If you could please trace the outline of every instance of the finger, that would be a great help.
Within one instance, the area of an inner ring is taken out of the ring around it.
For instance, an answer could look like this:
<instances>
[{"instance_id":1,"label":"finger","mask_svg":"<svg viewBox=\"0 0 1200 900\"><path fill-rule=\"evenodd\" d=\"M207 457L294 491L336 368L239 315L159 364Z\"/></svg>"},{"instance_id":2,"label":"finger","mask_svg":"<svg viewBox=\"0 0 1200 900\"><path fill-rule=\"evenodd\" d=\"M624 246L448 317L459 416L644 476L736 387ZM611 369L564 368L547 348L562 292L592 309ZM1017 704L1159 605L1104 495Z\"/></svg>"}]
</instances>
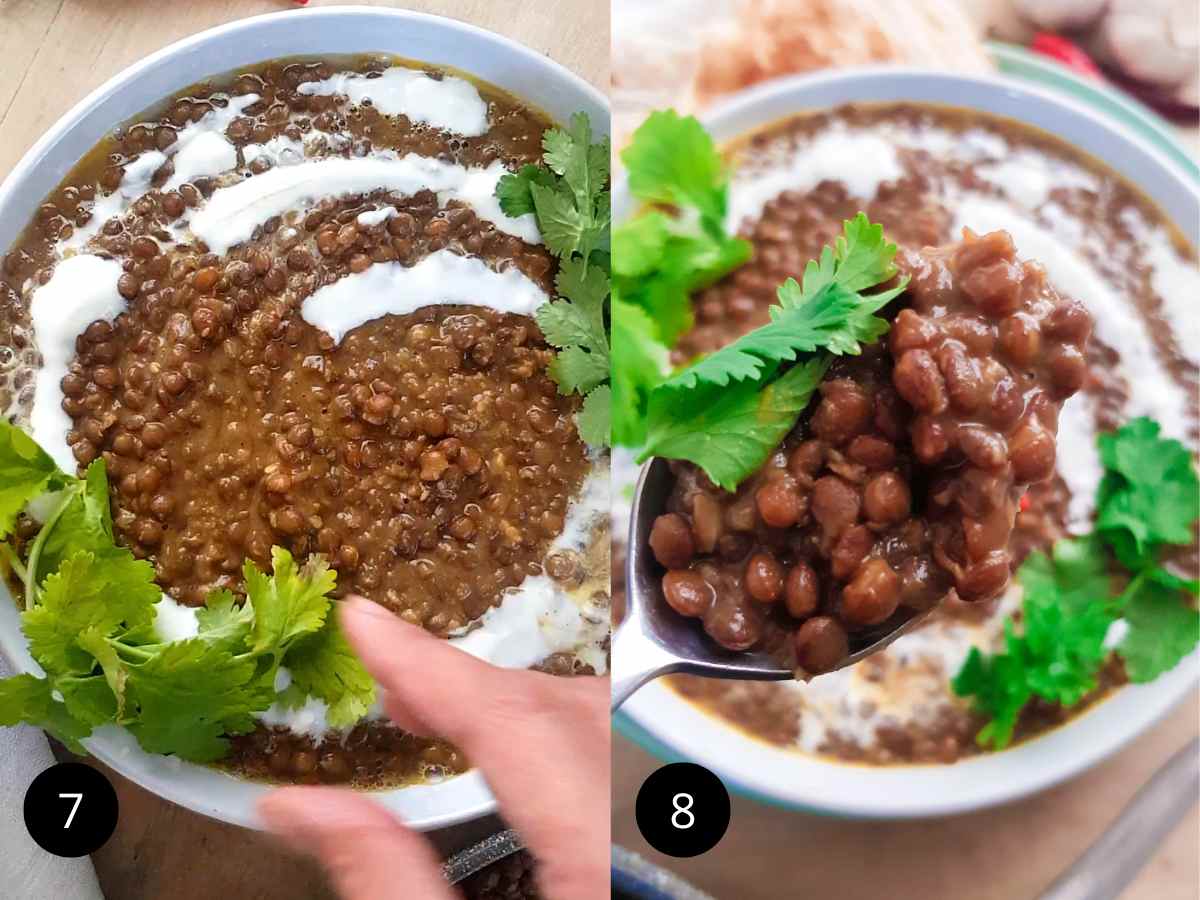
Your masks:
<instances>
[{"instance_id":1,"label":"finger","mask_svg":"<svg viewBox=\"0 0 1200 900\"><path fill-rule=\"evenodd\" d=\"M271 792L257 806L268 829L299 851L316 856L328 873L341 900L388 900L392 898L421 898L425 900L454 900L455 895L443 877L440 863L431 846L419 835L405 828L384 809L368 798L348 790L319 787L287 787Z\"/></svg>"},{"instance_id":2,"label":"finger","mask_svg":"<svg viewBox=\"0 0 1200 900\"><path fill-rule=\"evenodd\" d=\"M464 708L464 698L476 698L471 707L484 706L488 694L511 688L513 677L523 673L493 667L457 649L419 627L405 622L386 609L359 596L348 596L342 603L339 622L360 658L385 691L384 707L396 722L397 717L409 723L417 733L435 734L453 741L469 753L476 727Z\"/></svg>"},{"instance_id":3,"label":"finger","mask_svg":"<svg viewBox=\"0 0 1200 900\"><path fill-rule=\"evenodd\" d=\"M427 738L438 737L426 725L413 716L405 704L394 699L392 694L381 685L377 685L377 694L383 710L387 717L397 728L414 736Z\"/></svg>"},{"instance_id":4,"label":"finger","mask_svg":"<svg viewBox=\"0 0 1200 900\"><path fill-rule=\"evenodd\" d=\"M608 681L600 678L559 678L539 673L498 668L478 660L362 598L346 598L342 613L343 629L367 668L388 692L388 710L401 708L428 731L449 738L483 771L507 819L520 832L541 864L541 876L550 896L565 898L598 896L592 892L607 883L610 816L610 732Z\"/></svg>"}]
</instances>

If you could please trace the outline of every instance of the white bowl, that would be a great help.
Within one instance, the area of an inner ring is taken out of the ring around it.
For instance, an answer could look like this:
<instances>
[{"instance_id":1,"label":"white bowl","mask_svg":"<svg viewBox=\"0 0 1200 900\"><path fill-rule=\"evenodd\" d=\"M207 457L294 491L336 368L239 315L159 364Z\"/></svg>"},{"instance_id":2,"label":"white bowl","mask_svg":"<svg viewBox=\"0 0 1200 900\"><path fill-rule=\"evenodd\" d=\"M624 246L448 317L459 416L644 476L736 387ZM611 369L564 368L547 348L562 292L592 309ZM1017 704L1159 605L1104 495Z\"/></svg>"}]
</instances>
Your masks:
<instances>
[{"instance_id":1,"label":"white bowl","mask_svg":"<svg viewBox=\"0 0 1200 900\"><path fill-rule=\"evenodd\" d=\"M911 818L958 813L1010 801L1070 778L1110 755L1154 724L1200 682L1199 650L1152 684L1123 687L1062 727L1001 752L968 758L952 765L909 765L890 768L850 765L768 746L719 721L657 682L644 687L624 705L617 728L661 758L698 761L716 773L733 789L778 806L854 817ZM786 117L850 102L915 101L972 108L1022 121L1050 132L1102 160L1142 189L1194 244L1200 243L1200 194L1195 183L1166 156L1131 131L1067 97L1002 77L961 76L892 67L871 68L776 80L736 96L702 118L707 129L720 144ZM615 201L617 218L633 212L626 184L618 184Z\"/></svg>"},{"instance_id":2,"label":"white bowl","mask_svg":"<svg viewBox=\"0 0 1200 900\"><path fill-rule=\"evenodd\" d=\"M588 113L597 132L608 133L609 117L606 98L590 84L547 58L511 40L454 20L404 11L362 7L337 7L277 13L241 20L197 34L154 53L106 82L68 112L30 149L0 186L0 248L9 248L41 202L87 151L117 126L195 82L260 61L294 55L384 53L458 69L505 89L562 122L578 110ZM142 752L128 732L107 726L84 743L91 753L117 771L162 797L209 816L248 827L259 827L254 803L271 788L208 768ZM413 828L429 831L494 812L496 803L481 774L475 770L443 782L378 792L375 797ZM0 586L0 652L17 671L42 673L27 651L16 608L4 587Z\"/></svg>"}]
</instances>

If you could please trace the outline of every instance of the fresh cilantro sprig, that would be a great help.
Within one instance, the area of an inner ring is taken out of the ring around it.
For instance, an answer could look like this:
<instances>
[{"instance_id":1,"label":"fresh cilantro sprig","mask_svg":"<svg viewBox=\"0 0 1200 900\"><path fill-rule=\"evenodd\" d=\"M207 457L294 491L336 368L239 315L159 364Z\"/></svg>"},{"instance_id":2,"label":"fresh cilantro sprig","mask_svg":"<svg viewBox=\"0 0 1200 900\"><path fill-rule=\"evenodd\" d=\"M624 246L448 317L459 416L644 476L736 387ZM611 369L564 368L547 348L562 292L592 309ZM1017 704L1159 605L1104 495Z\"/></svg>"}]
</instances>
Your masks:
<instances>
[{"instance_id":1,"label":"fresh cilantro sprig","mask_svg":"<svg viewBox=\"0 0 1200 900\"><path fill-rule=\"evenodd\" d=\"M810 261L801 284L790 278L778 289L779 305L770 308L771 323L752 331L668 379L662 386L665 391L686 390L705 384L722 387L733 381L761 379L782 363L793 361L801 354L823 349L835 355L858 354L862 345L875 342L888 330L888 323L874 314L904 290L906 278L894 287L868 295L859 292L892 278L896 247L884 239L882 226L871 222L861 213L844 223L844 234L834 247L824 247L821 262Z\"/></svg>"},{"instance_id":2,"label":"fresh cilantro sprig","mask_svg":"<svg viewBox=\"0 0 1200 900\"><path fill-rule=\"evenodd\" d=\"M21 626L44 677L25 674L0 681L0 726L25 722L46 729L78 753L94 728L110 722L128 727L145 750L204 763L220 759L228 752L228 737L253 729L255 715L277 702L292 706L311 694L327 702L332 725L345 727L360 718L374 701L374 683L350 650L331 613L335 575L322 558L313 556L299 567L285 549L274 547L270 576L247 561L244 572L246 598L240 602L230 591L213 591L197 614L198 635L185 640L163 641L154 626L162 593L154 582L154 568L114 543L104 463L93 462L82 480L62 473L27 434L0 420L0 473L8 473L0 504L0 540L8 537L19 512L35 503L44 522L22 562L7 542L5 559L26 588ZM277 696L274 685L279 666L295 667L291 690Z\"/></svg>"},{"instance_id":3,"label":"fresh cilantro sprig","mask_svg":"<svg viewBox=\"0 0 1200 900\"><path fill-rule=\"evenodd\" d=\"M534 213L546 246L562 259L577 255L587 260L593 251L607 246L611 222L610 173L610 143L607 137L593 144L590 119L582 111L572 116L567 128L550 128L543 135L543 166L527 164L515 173L501 177L495 192L502 210L510 217Z\"/></svg>"},{"instance_id":4,"label":"fresh cilantro sprig","mask_svg":"<svg viewBox=\"0 0 1200 900\"><path fill-rule=\"evenodd\" d=\"M1101 459L1106 471L1098 492L1096 526L1124 564L1131 569L1139 570L1152 559L1157 548L1165 544L1186 544L1193 538L1192 525L1200 515L1200 494L1190 452L1180 442L1161 439L1159 424L1148 418L1132 420L1117 433L1100 435L1097 442Z\"/></svg>"},{"instance_id":5,"label":"fresh cilantro sprig","mask_svg":"<svg viewBox=\"0 0 1200 900\"><path fill-rule=\"evenodd\" d=\"M641 461L652 456L689 460L700 466L714 483L732 492L743 479L758 469L794 426L799 416L808 405L828 366L830 357L820 354L787 369L778 377L763 382L744 380L725 388L707 386L690 391L655 389L650 398L648 435Z\"/></svg>"},{"instance_id":6,"label":"fresh cilantro sprig","mask_svg":"<svg viewBox=\"0 0 1200 900\"><path fill-rule=\"evenodd\" d=\"M607 325L611 265L609 253L611 216L610 179L610 150L608 138L593 143L588 116L578 112L565 129L551 128L543 135L544 167L528 164L515 173L501 177L495 192L503 211L510 216L533 214L546 245L561 260L555 286L559 298L541 307L535 317L547 341L559 351L548 369L563 395L577 393L585 398L576 422L581 436L591 447L609 446L611 428L610 343Z\"/></svg>"},{"instance_id":7,"label":"fresh cilantro sprig","mask_svg":"<svg viewBox=\"0 0 1200 900\"><path fill-rule=\"evenodd\" d=\"M1189 454L1180 442L1162 438L1158 424L1144 417L1097 439L1106 473L1098 489L1096 531L1087 537L1058 540L1050 554L1032 553L1017 573L1023 590L1021 630L1007 621L1003 651L989 656L974 648L952 682L956 694L972 698L975 710L989 719L976 738L981 745L1001 749L1010 743L1022 710L1035 696L1070 708L1098 687L1097 675L1110 654L1106 641L1115 622L1123 619L1126 631L1115 648L1132 682L1147 683L1177 665L1200 641L1200 614L1194 604L1200 585L1172 574L1158 562L1162 551L1168 545L1188 543L1199 509L1200 484ZM1125 587L1114 595L1114 584L1124 579Z\"/></svg>"},{"instance_id":8,"label":"fresh cilantro sprig","mask_svg":"<svg viewBox=\"0 0 1200 900\"><path fill-rule=\"evenodd\" d=\"M714 483L730 491L762 465L804 411L834 355L857 355L863 345L877 341L888 330L888 323L875 314L904 290L907 280L871 294L863 291L893 279L896 247L885 239L882 228L861 214L845 222L843 236L806 267L801 284L790 278L778 290L779 304L770 309L771 322L667 378L649 392L646 437L640 460L654 456L689 460L702 468Z\"/></svg>"},{"instance_id":9,"label":"fresh cilantro sprig","mask_svg":"<svg viewBox=\"0 0 1200 900\"><path fill-rule=\"evenodd\" d=\"M726 232L727 169L710 136L696 119L667 110L654 113L635 131L630 144L622 153L632 195L648 207L613 230L613 292L623 303L613 307L613 330L622 336L614 343L613 442L624 446L641 447L646 437L646 418L650 392L667 374L669 350L693 322L691 295L749 260L752 245Z\"/></svg>"}]
</instances>

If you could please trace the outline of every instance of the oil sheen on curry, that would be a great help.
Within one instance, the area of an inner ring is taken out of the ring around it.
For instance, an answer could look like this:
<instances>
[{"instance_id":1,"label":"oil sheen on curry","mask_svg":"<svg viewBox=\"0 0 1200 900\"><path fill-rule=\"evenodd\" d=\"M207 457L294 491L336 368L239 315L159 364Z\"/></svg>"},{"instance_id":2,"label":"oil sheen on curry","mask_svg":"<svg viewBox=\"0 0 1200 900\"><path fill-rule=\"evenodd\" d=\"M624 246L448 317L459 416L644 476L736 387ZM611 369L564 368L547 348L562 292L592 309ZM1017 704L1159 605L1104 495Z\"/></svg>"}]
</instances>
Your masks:
<instances>
[{"instance_id":1,"label":"oil sheen on curry","mask_svg":"<svg viewBox=\"0 0 1200 900\"><path fill-rule=\"evenodd\" d=\"M492 195L501 175L539 159L547 117L509 95L465 76L392 59L356 57L269 62L192 88L101 142L46 201L4 263L0 294L0 344L14 349L4 360L0 405L71 473L100 457L106 462L117 540L154 565L159 585L183 622L215 587L239 591L244 560L268 567L273 544L302 557L320 552L338 573L338 594L359 593L485 659L566 674L605 671L607 643L607 463L587 450L574 427L579 398L562 396L546 369L552 354L531 315L552 296L557 263L543 245L533 216L507 217ZM379 785L455 773L467 765L453 747L398 732L376 713L347 732L328 732L319 701L297 711L267 710L256 733L236 738L230 766L253 777Z\"/></svg>"}]
</instances>

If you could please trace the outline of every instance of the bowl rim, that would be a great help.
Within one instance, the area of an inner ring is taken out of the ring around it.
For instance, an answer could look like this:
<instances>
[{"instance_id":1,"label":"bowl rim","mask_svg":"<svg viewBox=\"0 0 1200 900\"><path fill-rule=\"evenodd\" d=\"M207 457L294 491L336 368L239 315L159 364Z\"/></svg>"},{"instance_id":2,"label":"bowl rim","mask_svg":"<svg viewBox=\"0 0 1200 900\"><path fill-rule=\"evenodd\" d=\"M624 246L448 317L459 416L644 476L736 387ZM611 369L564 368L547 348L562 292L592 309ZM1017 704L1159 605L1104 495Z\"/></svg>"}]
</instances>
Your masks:
<instances>
[{"instance_id":1,"label":"bowl rim","mask_svg":"<svg viewBox=\"0 0 1200 900\"><path fill-rule=\"evenodd\" d=\"M838 762L803 752L773 747L704 711L660 683L651 683L634 695L614 717L615 730L666 762L699 761L719 775L735 792L766 804L796 811L853 818L902 819L958 814L1010 802L1072 778L1126 746L1183 701L1200 681L1200 648L1150 685L1125 685L1061 726L997 753L968 757L956 763L878 767ZM1194 243L1200 243L1200 181L1128 124L1105 115L1075 97L1002 74L960 74L901 65L879 65L771 79L725 99L697 117L719 145L743 137L787 117L853 102L910 102L975 110L1013 119L1050 131L1031 116L1021 115L1020 101L1033 102L1094 129L1109 143L1122 143L1171 182L1192 214L1170 215L1161 199L1142 188L1138 177L1085 148L1080 148L1136 185ZM623 173L614 189L614 214L618 222L635 207ZM939 89L937 98L910 94L915 86ZM814 104L812 96L841 91L841 99Z\"/></svg>"},{"instance_id":2,"label":"bowl rim","mask_svg":"<svg viewBox=\"0 0 1200 900\"><path fill-rule=\"evenodd\" d=\"M396 8L350 5L277 11L231 20L183 37L131 63L98 86L62 114L22 156L0 184L0 210L20 204L19 189L57 145L85 123L88 113L116 95L148 71L222 40L262 29L287 35L294 26L312 30L315 22L336 30L339 23L376 19L383 29L418 25L427 30L438 30L454 40L465 39L496 54L512 72L531 72L549 88L580 99L579 107L604 113L603 121L592 120L597 133L609 133L608 100L603 92L558 62L506 36L448 17ZM144 753L126 730L106 725L83 742L90 754L135 783L169 801L209 817L256 830L263 827L255 810L256 801L275 787L169 757ZM366 792L416 830L429 831L483 817L496 811L497 802L479 769L473 769L444 781ZM16 673L43 674L27 651L16 607L0 584L0 653ZM378 45L357 52L386 53L437 64L437 52L423 52L420 45L404 52L380 49ZM149 106L205 77L222 74L228 69L205 70L197 77L158 96ZM39 194L17 220L16 233L23 227L42 198ZM262 61L289 55L285 52L253 57ZM485 80L501 88L509 89L493 75ZM145 106L128 112L122 122L141 113ZM404 40L379 40L379 44L399 45ZM296 51L297 55L315 55L323 51Z\"/></svg>"}]
</instances>

